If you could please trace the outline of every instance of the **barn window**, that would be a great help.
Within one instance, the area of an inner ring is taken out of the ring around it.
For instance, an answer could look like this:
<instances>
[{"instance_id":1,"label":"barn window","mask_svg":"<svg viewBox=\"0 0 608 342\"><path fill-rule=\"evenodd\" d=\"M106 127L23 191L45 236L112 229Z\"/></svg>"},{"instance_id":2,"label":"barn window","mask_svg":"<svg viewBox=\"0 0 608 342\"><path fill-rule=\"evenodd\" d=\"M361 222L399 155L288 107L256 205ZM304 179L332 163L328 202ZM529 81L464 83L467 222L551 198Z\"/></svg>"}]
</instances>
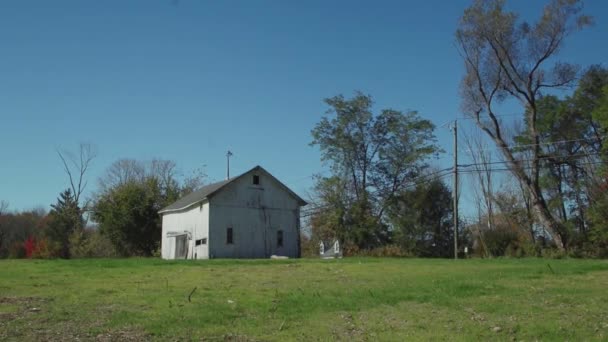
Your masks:
<instances>
[{"instance_id":1,"label":"barn window","mask_svg":"<svg viewBox=\"0 0 608 342\"><path fill-rule=\"evenodd\" d=\"M233 229L232 227L228 227L227 229L226 242L228 244L233 244Z\"/></svg>"},{"instance_id":2,"label":"barn window","mask_svg":"<svg viewBox=\"0 0 608 342\"><path fill-rule=\"evenodd\" d=\"M259 175L253 175L253 184L255 185L259 185L260 183Z\"/></svg>"},{"instance_id":3,"label":"barn window","mask_svg":"<svg viewBox=\"0 0 608 342\"><path fill-rule=\"evenodd\" d=\"M282 230L278 230L277 233L277 247L282 247L283 245L283 232Z\"/></svg>"},{"instance_id":4,"label":"barn window","mask_svg":"<svg viewBox=\"0 0 608 342\"><path fill-rule=\"evenodd\" d=\"M195 245L197 246L202 245L206 245L207 243L207 238L202 238L204 239L200 239L196 240L196 241Z\"/></svg>"}]
</instances>

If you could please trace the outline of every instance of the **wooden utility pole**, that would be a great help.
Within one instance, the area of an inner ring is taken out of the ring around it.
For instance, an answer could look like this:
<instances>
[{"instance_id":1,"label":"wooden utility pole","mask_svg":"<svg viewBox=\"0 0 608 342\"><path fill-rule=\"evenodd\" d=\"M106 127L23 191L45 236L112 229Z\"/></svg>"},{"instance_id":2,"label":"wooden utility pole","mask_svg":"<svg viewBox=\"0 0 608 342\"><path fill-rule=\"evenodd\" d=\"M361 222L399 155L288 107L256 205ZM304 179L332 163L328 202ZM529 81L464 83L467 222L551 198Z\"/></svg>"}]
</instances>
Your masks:
<instances>
[{"instance_id":1,"label":"wooden utility pole","mask_svg":"<svg viewBox=\"0 0 608 342\"><path fill-rule=\"evenodd\" d=\"M230 178L230 157L233 155L231 151L228 151L226 155L227 159L227 175L226 179L229 180Z\"/></svg>"},{"instance_id":2,"label":"wooden utility pole","mask_svg":"<svg viewBox=\"0 0 608 342\"><path fill-rule=\"evenodd\" d=\"M456 119L453 126L454 140L454 164L453 168L454 170L453 199L453 221L454 229L454 259L458 259L458 227L459 223L458 216L458 142L457 123Z\"/></svg>"}]
</instances>

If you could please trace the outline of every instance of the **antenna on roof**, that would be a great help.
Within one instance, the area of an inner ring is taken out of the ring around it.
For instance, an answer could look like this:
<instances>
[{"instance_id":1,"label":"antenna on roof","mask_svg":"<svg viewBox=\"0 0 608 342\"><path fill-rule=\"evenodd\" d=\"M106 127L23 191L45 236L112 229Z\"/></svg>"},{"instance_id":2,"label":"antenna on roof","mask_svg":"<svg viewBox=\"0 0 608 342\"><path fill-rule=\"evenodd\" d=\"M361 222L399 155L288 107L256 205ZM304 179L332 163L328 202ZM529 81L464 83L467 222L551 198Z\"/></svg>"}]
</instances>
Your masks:
<instances>
[{"instance_id":1,"label":"antenna on roof","mask_svg":"<svg viewBox=\"0 0 608 342\"><path fill-rule=\"evenodd\" d=\"M228 150L226 155L227 159L227 178L225 179L229 180L230 178L230 157L234 154L229 150Z\"/></svg>"}]
</instances>

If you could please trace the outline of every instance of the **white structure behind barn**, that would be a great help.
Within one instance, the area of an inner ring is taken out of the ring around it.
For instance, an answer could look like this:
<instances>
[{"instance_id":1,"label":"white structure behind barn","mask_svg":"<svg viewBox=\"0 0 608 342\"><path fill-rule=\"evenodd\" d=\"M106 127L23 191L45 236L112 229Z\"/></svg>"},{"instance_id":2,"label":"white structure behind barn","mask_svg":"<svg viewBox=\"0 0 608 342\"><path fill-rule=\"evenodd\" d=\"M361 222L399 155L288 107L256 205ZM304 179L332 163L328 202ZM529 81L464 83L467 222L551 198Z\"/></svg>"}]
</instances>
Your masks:
<instances>
[{"instance_id":1,"label":"white structure behind barn","mask_svg":"<svg viewBox=\"0 0 608 342\"><path fill-rule=\"evenodd\" d=\"M182 198L159 212L162 216L161 255L163 259L249 258L267 258L273 255L292 257L300 257L300 207L308 204L273 176L261 167L258 166L243 174L234 178L206 186Z\"/></svg>"}]
</instances>

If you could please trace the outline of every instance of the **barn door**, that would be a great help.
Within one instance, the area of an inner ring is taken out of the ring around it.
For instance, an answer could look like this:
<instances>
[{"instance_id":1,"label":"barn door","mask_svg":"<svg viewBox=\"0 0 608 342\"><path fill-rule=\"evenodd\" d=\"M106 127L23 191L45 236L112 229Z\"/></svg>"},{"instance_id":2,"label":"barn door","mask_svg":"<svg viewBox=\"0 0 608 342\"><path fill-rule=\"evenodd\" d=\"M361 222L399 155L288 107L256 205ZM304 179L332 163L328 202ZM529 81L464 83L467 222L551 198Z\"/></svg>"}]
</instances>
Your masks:
<instances>
[{"instance_id":1,"label":"barn door","mask_svg":"<svg viewBox=\"0 0 608 342\"><path fill-rule=\"evenodd\" d=\"M185 259L187 254L187 235L180 235L175 237L175 254L174 258L177 259Z\"/></svg>"},{"instance_id":2,"label":"barn door","mask_svg":"<svg viewBox=\"0 0 608 342\"><path fill-rule=\"evenodd\" d=\"M269 257L276 253L276 249L275 240L276 230L271 227L267 227L265 230L266 233L265 236L266 257Z\"/></svg>"}]
</instances>

